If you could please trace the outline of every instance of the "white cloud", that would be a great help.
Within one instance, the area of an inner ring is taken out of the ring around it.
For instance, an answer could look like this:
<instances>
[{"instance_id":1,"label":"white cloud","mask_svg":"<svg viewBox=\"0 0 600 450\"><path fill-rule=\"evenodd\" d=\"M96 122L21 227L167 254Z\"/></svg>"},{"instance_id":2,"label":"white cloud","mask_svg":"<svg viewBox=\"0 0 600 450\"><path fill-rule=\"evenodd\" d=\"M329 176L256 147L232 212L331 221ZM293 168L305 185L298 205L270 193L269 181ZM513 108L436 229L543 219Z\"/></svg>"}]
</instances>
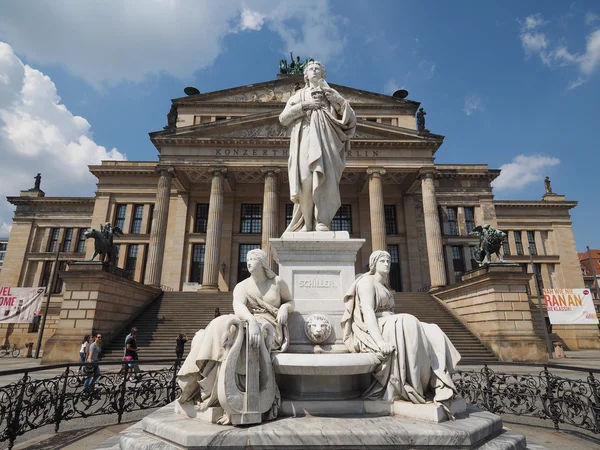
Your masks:
<instances>
[{"instance_id":1,"label":"white cloud","mask_svg":"<svg viewBox=\"0 0 600 450\"><path fill-rule=\"evenodd\" d=\"M265 20L265 16L257 12L251 10L246 8L242 11L241 20L241 30L248 30L259 31L261 30Z\"/></svg>"},{"instance_id":2,"label":"white cloud","mask_svg":"<svg viewBox=\"0 0 600 450\"><path fill-rule=\"evenodd\" d=\"M519 190L534 182L541 181L546 174L546 170L561 163L558 158L540 155L533 155L529 156L521 154L516 156L511 163L505 164L501 166L501 174L492 183L493 188L498 191Z\"/></svg>"},{"instance_id":3,"label":"white cloud","mask_svg":"<svg viewBox=\"0 0 600 450\"><path fill-rule=\"evenodd\" d=\"M548 23L542 19L540 15L536 14L528 17L523 21L519 21L521 28L520 39L527 58L537 54L545 65L552 66L576 66L580 74L577 79L569 83L568 89L573 89L585 83L600 65L600 29L596 29L589 34L586 39L586 47L584 53L572 53L563 45L552 48L551 43L546 34L538 29ZM591 23L600 17L592 13L586 14L586 23Z\"/></svg>"},{"instance_id":4,"label":"white cloud","mask_svg":"<svg viewBox=\"0 0 600 450\"><path fill-rule=\"evenodd\" d=\"M549 44L546 34L540 31L538 29L548 23L542 19L540 14L529 15L524 21L519 21L521 28L520 38L522 46L527 57L528 58L535 54L539 55L542 61L546 64L550 64L550 57L546 50Z\"/></svg>"},{"instance_id":5,"label":"white cloud","mask_svg":"<svg viewBox=\"0 0 600 450\"><path fill-rule=\"evenodd\" d=\"M463 110L468 117L477 111L484 111L483 104L481 97L476 94L470 93L465 97L465 101Z\"/></svg>"},{"instance_id":6,"label":"white cloud","mask_svg":"<svg viewBox=\"0 0 600 450\"><path fill-rule=\"evenodd\" d=\"M282 53L287 54L291 51L302 56L318 58L324 62L336 60L346 41L340 28L348 26L346 20L331 13L328 1L308 0L301 2L286 0L275 3L269 0L231 0L220 2L188 0L169 1L163 0L104 0L100 2L82 2L78 0L63 0L59 2L42 2L31 8L25 8L18 2L8 2L2 6L0 17L0 38L11 44L17 54L25 56L30 62L61 65L74 74L83 78L97 88L125 81L140 82L148 75L165 73L181 79L190 78L194 72L212 65L217 56L224 51L223 40L229 33L257 31L266 27L279 35L283 42Z\"/></svg>"},{"instance_id":7,"label":"white cloud","mask_svg":"<svg viewBox=\"0 0 600 450\"><path fill-rule=\"evenodd\" d=\"M92 141L91 126L85 118L73 115L60 101L55 85L50 78L39 71L23 64L8 44L0 42L0 72L4 75L0 84L0 159L2 167L0 187L0 235L8 235L12 219L12 206L3 199L7 196L19 196L19 191L33 187L33 178L38 172L42 173L42 188L48 196L94 195L96 178L87 169L88 164L99 164L101 160L121 160L126 157L116 149L108 150Z\"/></svg>"}]
</instances>

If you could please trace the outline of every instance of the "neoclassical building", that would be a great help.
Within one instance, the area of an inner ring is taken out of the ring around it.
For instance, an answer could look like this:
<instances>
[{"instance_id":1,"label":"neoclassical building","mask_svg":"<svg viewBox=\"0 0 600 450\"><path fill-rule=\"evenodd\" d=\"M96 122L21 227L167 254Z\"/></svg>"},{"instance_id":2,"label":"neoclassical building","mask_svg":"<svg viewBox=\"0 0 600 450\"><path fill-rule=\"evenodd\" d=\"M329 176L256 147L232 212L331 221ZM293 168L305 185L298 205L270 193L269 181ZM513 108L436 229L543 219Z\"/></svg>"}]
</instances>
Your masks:
<instances>
[{"instance_id":1,"label":"neoclassical building","mask_svg":"<svg viewBox=\"0 0 600 450\"><path fill-rule=\"evenodd\" d=\"M119 244L118 264L136 281L171 291L206 289L230 290L247 275L244 257L249 249L269 246L269 238L280 237L291 217L287 170L289 141L288 130L279 124L278 118L287 100L303 82L302 76L289 75L267 82L174 99L167 128L149 134L159 154L158 161L106 161L88 168L98 180L96 197L53 197L30 189L8 199L16 208L7 251L0 277L0 285L21 286L47 286L56 250L60 250L61 269L65 261L92 257L93 250L82 231L110 221L126 233L115 241ZM443 150L443 137L416 125L419 102L332 84L350 102L359 120L340 186L342 204L332 224L333 230L347 230L352 237L367 240L357 257L356 271L364 270L373 249L388 249L393 263L390 283L396 291L420 291L453 284L476 264L470 253L479 240L468 233L477 225L487 223L506 231L509 239L504 248L505 259L527 266L530 273L536 273L529 285L533 297L537 287L570 288L584 287L569 211L578 204L553 193L534 201L506 201L495 199L491 183L501 172L484 164L435 164L436 153ZM60 321L62 282L57 283L50 310L50 323ZM533 253L533 268L528 264Z\"/></svg>"}]
</instances>

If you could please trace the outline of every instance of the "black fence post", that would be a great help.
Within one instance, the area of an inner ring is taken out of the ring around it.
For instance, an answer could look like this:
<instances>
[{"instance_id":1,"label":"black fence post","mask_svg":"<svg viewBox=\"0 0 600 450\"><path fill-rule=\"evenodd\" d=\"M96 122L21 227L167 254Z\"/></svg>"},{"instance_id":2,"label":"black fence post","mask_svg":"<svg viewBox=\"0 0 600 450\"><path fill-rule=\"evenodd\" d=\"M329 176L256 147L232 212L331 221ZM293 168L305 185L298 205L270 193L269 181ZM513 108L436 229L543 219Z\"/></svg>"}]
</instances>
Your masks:
<instances>
[{"instance_id":1,"label":"black fence post","mask_svg":"<svg viewBox=\"0 0 600 450\"><path fill-rule=\"evenodd\" d=\"M173 368L173 375L171 381L171 387L169 395L169 401L171 402L175 400L176 395L177 379L177 375L179 368L180 359L176 359Z\"/></svg>"},{"instance_id":2,"label":"black fence post","mask_svg":"<svg viewBox=\"0 0 600 450\"><path fill-rule=\"evenodd\" d=\"M594 432L599 434L600 430L600 394L597 388L598 381L594 378L593 372L589 372L588 382L591 388L593 394L591 407L594 420Z\"/></svg>"},{"instance_id":3,"label":"black fence post","mask_svg":"<svg viewBox=\"0 0 600 450\"><path fill-rule=\"evenodd\" d=\"M123 378L119 386L118 414L118 423L120 424L124 413L125 407L126 386L127 380L128 370L128 366L126 362L122 369L123 374Z\"/></svg>"},{"instance_id":4,"label":"black fence post","mask_svg":"<svg viewBox=\"0 0 600 450\"><path fill-rule=\"evenodd\" d=\"M554 392L555 390L555 383L553 375L549 372L547 366L545 366L543 371L546 382L546 393L545 395L546 411L550 418L553 422L555 430L559 431L560 415L560 409L555 402L559 400L555 398Z\"/></svg>"},{"instance_id":5,"label":"black fence post","mask_svg":"<svg viewBox=\"0 0 600 450\"><path fill-rule=\"evenodd\" d=\"M482 372L485 378L485 385L482 390L482 399L484 408L492 413L491 396L492 389L490 375L490 370L486 364L484 364L484 369L483 367Z\"/></svg>"},{"instance_id":6,"label":"black fence post","mask_svg":"<svg viewBox=\"0 0 600 450\"><path fill-rule=\"evenodd\" d=\"M17 437L20 433L20 421L21 411L23 406L23 402L25 391L29 380L28 373L29 372L25 372L22 379L20 381L21 385L20 390L17 401L14 405L14 409L11 408L9 415L7 418L7 433L9 440L9 444L8 449L11 450Z\"/></svg>"},{"instance_id":7,"label":"black fence post","mask_svg":"<svg viewBox=\"0 0 600 450\"><path fill-rule=\"evenodd\" d=\"M58 399L58 403L55 412L55 433L59 432L59 427L62 420L63 413L64 409L64 404L66 393L66 388L67 388L70 366L67 366L64 373L64 379L62 384L62 388L59 393L57 392ZM57 387L58 389L58 382Z\"/></svg>"}]
</instances>

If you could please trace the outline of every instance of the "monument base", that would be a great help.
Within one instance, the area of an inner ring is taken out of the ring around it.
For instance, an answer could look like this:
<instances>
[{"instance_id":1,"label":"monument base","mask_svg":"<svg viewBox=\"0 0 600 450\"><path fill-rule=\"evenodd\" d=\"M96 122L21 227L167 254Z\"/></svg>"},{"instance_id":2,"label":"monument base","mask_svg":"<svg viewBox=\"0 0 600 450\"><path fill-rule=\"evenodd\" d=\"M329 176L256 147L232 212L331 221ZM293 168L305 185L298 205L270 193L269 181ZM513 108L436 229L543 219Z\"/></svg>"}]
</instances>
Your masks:
<instances>
[{"instance_id":1,"label":"monument base","mask_svg":"<svg viewBox=\"0 0 600 450\"><path fill-rule=\"evenodd\" d=\"M504 428L500 417L469 405L465 413L458 414L455 421L436 423L398 417L379 417L372 415L349 415L337 417L315 417L311 416L282 418L250 427L221 426L192 420L174 413L174 406L171 404L149 415L140 422L102 444L101 450L171 450L209 448L245 449L271 449L302 448L302 450L321 449L329 447L359 449L375 448L380 449L407 449L422 448L512 450L528 449L525 436ZM543 447L535 446L536 450Z\"/></svg>"}]
</instances>

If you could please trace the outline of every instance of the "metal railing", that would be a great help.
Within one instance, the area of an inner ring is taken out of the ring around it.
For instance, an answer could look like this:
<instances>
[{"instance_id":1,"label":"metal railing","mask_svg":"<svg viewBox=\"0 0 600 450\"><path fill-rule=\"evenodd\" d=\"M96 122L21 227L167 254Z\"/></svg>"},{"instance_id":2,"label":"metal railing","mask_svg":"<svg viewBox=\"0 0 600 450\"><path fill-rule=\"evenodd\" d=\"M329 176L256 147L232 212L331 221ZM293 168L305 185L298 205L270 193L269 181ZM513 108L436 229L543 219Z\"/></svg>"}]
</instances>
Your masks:
<instances>
[{"instance_id":1,"label":"metal railing","mask_svg":"<svg viewBox=\"0 0 600 450\"><path fill-rule=\"evenodd\" d=\"M555 429L559 431L559 425L564 424L587 430L596 433L600 433L600 370L581 367L571 367L553 364L537 364L477 362L469 361L469 365L484 365L480 370L458 370L452 376L460 395L469 402L495 414L510 414L518 416L527 416L552 421ZM535 370L539 369L539 373L501 373L491 369L489 365L513 366ZM574 377L562 377L550 372L550 369L573 372ZM581 373L585 378L575 378L577 372Z\"/></svg>"},{"instance_id":2,"label":"metal railing","mask_svg":"<svg viewBox=\"0 0 600 450\"><path fill-rule=\"evenodd\" d=\"M8 441L8 449L12 448L17 437L41 427L53 424L56 432L64 421L102 415L117 414L119 424L124 413L164 406L176 399L181 392L175 377L182 360L162 359L140 361L144 366L164 364L166 368L149 370L127 377L124 371L107 371L111 367L123 367L123 361L99 362L101 370L90 393L84 390L84 381L90 377L76 373L81 364L64 364L6 371L0 372L0 382L4 376L20 375L20 380L0 387L0 442ZM496 414L508 414L533 417L552 421L557 431L562 423L600 434L600 370L580 367L570 367L552 364L499 363L486 361L469 361L469 365L482 365L480 370L458 370L452 375L459 394L469 402ZM516 374L496 372L490 365L524 368L533 373ZM573 372L573 377L562 377L550 372L551 369ZM61 369L61 374L44 378L44 372ZM586 378L576 378L580 373Z\"/></svg>"},{"instance_id":3,"label":"metal railing","mask_svg":"<svg viewBox=\"0 0 600 450\"><path fill-rule=\"evenodd\" d=\"M116 414L120 424L124 413L167 405L179 396L180 390L175 377L182 360L162 359L142 361L144 366L162 364L168 367L161 369L145 370L138 375L127 376L123 361L105 362L98 363L100 371L91 389L86 392L84 384L87 379L91 379L93 375L77 374L81 364L68 364L52 365L0 372L0 377L14 375L22 375L19 381L0 386L0 442L8 441L8 449L12 448L17 437L41 427L53 424L56 433L63 421L94 416ZM47 371L61 369L61 374L45 378ZM121 371L109 371L111 367L119 366ZM93 369L92 363L83 364Z\"/></svg>"}]
</instances>

